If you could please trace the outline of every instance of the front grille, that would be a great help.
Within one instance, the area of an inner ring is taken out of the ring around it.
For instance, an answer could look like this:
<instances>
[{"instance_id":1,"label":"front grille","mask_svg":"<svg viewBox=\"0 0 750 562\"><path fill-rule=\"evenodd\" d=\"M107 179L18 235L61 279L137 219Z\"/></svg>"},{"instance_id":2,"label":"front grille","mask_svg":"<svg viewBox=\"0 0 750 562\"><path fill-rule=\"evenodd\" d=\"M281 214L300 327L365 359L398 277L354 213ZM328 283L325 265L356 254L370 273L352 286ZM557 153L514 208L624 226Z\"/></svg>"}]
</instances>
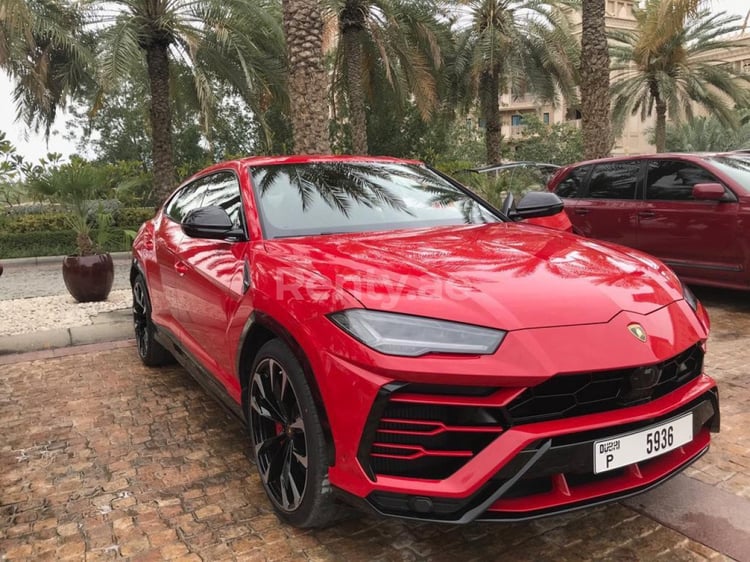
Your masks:
<instances>
[{"instance_id":1,"label":"front grille","mask_svg":"<svg viewBox=\"0 0 750 562\"><path fill-rule=\"evenodd\" d=\"M423 389L407 386L388 396L377 426L365 461L375 475L388 475L429 479L443 479L451 475L483 449L503 431L501 423L501 409L441 404L438 395L419 394L421 400L429 401L432 396L437 403L415 403L409 400L415 396L411 391Z\"/></svg>"},{"instance_id":2,"label":"front grille","mask_svg":"<svg viewBox=\"0 0 750 562\"><path fill-rule=\"evenodd\" d=\"M432 480L446 479L465 465L510 426L609 411L647 402L665 395L699 376L702 372L703 352L700 345L696 345L669 360L652 366L591 373L554 376L538 386L525 389L392 383L382 388L370 413L357 454L358 461L371 479L376 480L378 475L398 476Z\"/></svg>"},{"instance_id":3,"label":"front grille","mask_svg":"<svg viewBox=\"0 0 750 562\"><path fill-rule=\"evenodd\" d=\"M509 416L513 424L523 424L584 415L627 407L647 402L665 395L699 376L702 371L704 353L699 343L673 358L659 364L643 367L582 374L558 375L535 387L529 388L507 406Z\"/></svg>"}]
</instances>

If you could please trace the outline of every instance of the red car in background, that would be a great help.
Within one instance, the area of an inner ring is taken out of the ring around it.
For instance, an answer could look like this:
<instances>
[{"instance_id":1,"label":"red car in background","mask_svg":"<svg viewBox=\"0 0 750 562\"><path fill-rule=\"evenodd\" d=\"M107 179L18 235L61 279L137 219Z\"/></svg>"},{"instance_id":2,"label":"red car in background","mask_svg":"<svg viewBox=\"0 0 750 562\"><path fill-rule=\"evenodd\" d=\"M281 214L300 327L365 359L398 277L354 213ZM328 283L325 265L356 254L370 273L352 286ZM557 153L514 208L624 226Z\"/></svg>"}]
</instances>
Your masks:
<instances>
[{"instance_id":1,"label":"red car in background","mask_svg":"<svg viewBox=\"0 0 750 562\"><path fill-rule=\"evenodd\" d=\"M638 252L511 220L558 214L563 207L558 197L548 192L527 194L506 216L458 183L420 163L381 157L297 157L235 159L206 169L181 185L134 240L131 275L134 326L139 357L148 366L176 359L248 426L254 458L270 503L282 520L302 528L326 525L338 515L340 499L389 516L454 523L478 520L512 521L558 513L625 497L648 489L688 466L708 450L711 432L719 429L718 391L702 367L710 322L703 307L666 266Z\"/></svg>"},{"instance_id":2,"label":"red car in background","mask_svg":"<svg viewBox=\"0 0 750 562\"><path fill-rule=\"evenodd\" d=\"M720 154L662 154L611 158L580 163L560 169L548 184L549 189L561 197L575 232L590 237L636 248L657 257L675 270L685 282L750 290L750 157L741 153Z\"/></svg>"}]
</instances>

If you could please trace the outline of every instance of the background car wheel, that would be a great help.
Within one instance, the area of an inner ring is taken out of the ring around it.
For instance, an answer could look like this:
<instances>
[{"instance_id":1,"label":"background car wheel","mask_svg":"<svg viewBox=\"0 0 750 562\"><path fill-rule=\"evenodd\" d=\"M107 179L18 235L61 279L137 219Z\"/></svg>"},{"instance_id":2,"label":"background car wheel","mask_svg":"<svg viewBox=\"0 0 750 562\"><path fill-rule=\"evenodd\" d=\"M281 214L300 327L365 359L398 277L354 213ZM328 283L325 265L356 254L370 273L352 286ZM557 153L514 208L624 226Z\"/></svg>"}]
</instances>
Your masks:
<instances>
[{"instance_id":1,"label":"background car wheel","mask_svg":"<svg viewBox=\"0 0 750 562\"><path fill-rule=\"evenodd\" d=\"M300 364L286 345L279 340L271 340L262 347L254 361L249 388L249 420L255 458L264 488L276 512L281 519L297 527L304 528L322 527L332 522L335 514L335 508L327 474L328 470L325 439L314 401Z\"/></svg>"},{"instance_id":2,"label":"background car wheel","mask_svg":"<svg viewBox=\"0 0 750 562\"><path fill-rule=\"evenodd\" d=\"M133 311L134 329L138 354L143 363L148 366L159 366L174 362L172 355L160 344L154 338L155 329L151 319L151 306L144 277L139 273L134 280L132 289L133 297Z\"/></svg>"}]
</instances>

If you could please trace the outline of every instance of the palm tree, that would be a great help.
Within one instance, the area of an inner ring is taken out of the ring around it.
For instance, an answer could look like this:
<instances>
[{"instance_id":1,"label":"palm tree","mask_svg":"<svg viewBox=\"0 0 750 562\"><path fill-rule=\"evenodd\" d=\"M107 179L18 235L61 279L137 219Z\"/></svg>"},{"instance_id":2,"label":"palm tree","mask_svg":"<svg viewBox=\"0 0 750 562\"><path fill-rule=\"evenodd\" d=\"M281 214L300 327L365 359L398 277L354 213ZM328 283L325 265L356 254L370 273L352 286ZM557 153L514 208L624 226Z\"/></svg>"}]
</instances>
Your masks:
<instances>
[{"instance_id":1,"label":"palm tree","mask_svg":"<svg viewBox=\"0 0 750 562\"><path fill-rule=\"evenodd\" d=\"M137 66L145 64L150 97L149 115L151 128L154 189L157 199L164 199L173 188L175 179L172 132L173 94L170 87L176 62L191 71L196 96L201 108L205 127L209 128L212 109L216 101L213 88L214 81L220 79L227 82L257 110L263 97L279 90L274 85L282 67L282 36L274 1L229 0L92 0L88 1L89 24L96 28L100 53L98 64L102 96L124 76L131 74Z\"/></svg>"},{"instance_id":2,"label":"palm tree","mask_svg":"<svg viewBox=\"0 0 750 562\"><path fill-rule=\"evenodd\" d=\"M610 109L610 61L607 41L605 0L582 0L582 22L580 80L582 123L582 130L584 141L584 158L592 159L608 156L613 142ZM658 50L665 34L682 27L686 17L696 12L704 0L666 0L660 3L660 9L653 13L648 23L650 43L644 45L646 53Z\"/></svg>"},{"instance_id":3,"label":"palm tree","mask_svg":"<svg viewBox=\"0 0 750 562\"><path fill-rule=\"evenodd\" d=\"M439 104L437 73L442 66L443 46L449 33L449 26L437 18L437 2L430 0L327 0L328 11L338 19L340 39L335 57L334 83L339 85L347 104L353 152L363 154L368 153L366 107L375 97L384 93L375 86L381 84L391 90L396 100L402 102L413 99L423 119L428 120Z\"/></svg>"},{"instance_id":4,"label":"palm tree","mask_svg":"<svg viewBox=\"0 0 750 562\"><path fill-rule=\"evenodd\" d=\"M741 124L736 131L728 131L719 119L713 115L696 117L676 123L668 123L666 130L666 149L671 152L720 152L738 149L750 149L750 110L741 110L740 115Z\"/></svg>"},{"instance_id":5,"label":"palm tree","mask_svg":"<svg viewBox=\"0 0 750 562\"><path fill-rule=\"evenodd\" d=\"M288 72L288 85L292 125L295 151L299 153L323 154L331 152L328 127L329 115L327 100L328 92L328 76L323 63L323 21L318 0L283 0L283 27L286 40Z\"/></svg>"},{"instance_id":6,"label":"palm tree","mask_svg":"<svg viewBox=\"0 0 750 562\"><path fill-rule=\"evenodd\" d=\"M43 129L48 137L58 110L64 108L68 101L79 93L82 86L90 81L91 61L90 36L86 34L83 15L76 5L44 0L0 0L0 68L6 71L14 83L13 97L17 111L17 117L33 130Z\"/></svg>"},{"instance_id":7,"label":"palm tree","mask_svg":"<svg viewBox=\"0 0 750 562\"><path fill-rule=\"evenodd\" d=\"M723 38L740 30L739 17L730 17L723 13L712 15L706 10L688 18L685 25L659 40L659 51L652 51L648 45L655 43L648 31L665 36L665 29L657 30L649 25L654 13L660 12L662 0L647 0L643 8L633 9L639 27L634 31L614 31L610 33L613 43L611 49L613 77L612 92L614 100L613 117L616 123L622 123L628 115L640 112L643 120L656 109L655 141L657 152L665 151L667 113L672 119L679 120L684 114L688 119L693 117L693 103L700 105L710 114L714 115L726 126L737 127L738 117L733 104L750 102L750 76L740 74L710 57L732 45Z\"/></svg>"},{"instance_id":8,"label":"palm tree","mask_svg":"<svg viewBox=\"0 0 750 562\"><path fill-rule=\"evenodd\" d=\"M468 26L458 32L455 68L466 100L479 99L480 111L485 124L485 140L488 162L498 162L500 158L501 132L499 97L501 92L507 89L516 94L526 91L532 92L542 101L557 102L560 92L565 99L574 99L578 50L570 31L567 17L561 7L575 3L555 0L467 0L470 22Z\"/></svg>"},{"instance_id":9,"label":"palm tree","mask_svg":"<svg viewBox=\"0 0 750 562\"><path fill-rule=\"evenodd\" d=\"M605 157L610 153L612 142L610 111L610 62L605 24L605 0L582 0L582 23L581 46L580 81L582 132L584 143L584 159L593 159Z\"/></svg>"}]
</instances>

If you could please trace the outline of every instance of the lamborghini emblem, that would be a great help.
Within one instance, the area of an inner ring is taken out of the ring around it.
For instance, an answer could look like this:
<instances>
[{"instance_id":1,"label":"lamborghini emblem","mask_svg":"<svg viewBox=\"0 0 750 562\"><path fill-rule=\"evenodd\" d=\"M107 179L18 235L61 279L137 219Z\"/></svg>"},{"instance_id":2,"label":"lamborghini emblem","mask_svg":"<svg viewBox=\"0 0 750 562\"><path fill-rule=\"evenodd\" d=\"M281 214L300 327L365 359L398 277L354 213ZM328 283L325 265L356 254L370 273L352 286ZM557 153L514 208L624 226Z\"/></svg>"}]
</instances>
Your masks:
<instances>
[{"instance_id":1,"label":"lamborghini emblem","mask_svg":"<svg viewBox=\"0 0 750 562\"><path fill-rule=\"evenodd\" d=\"M644 329L641 325L637 323L632 324L628 325L628 329L632 335L641 341L645 343L647 339L647 335Z\"/></svg>"}]
</instances>

